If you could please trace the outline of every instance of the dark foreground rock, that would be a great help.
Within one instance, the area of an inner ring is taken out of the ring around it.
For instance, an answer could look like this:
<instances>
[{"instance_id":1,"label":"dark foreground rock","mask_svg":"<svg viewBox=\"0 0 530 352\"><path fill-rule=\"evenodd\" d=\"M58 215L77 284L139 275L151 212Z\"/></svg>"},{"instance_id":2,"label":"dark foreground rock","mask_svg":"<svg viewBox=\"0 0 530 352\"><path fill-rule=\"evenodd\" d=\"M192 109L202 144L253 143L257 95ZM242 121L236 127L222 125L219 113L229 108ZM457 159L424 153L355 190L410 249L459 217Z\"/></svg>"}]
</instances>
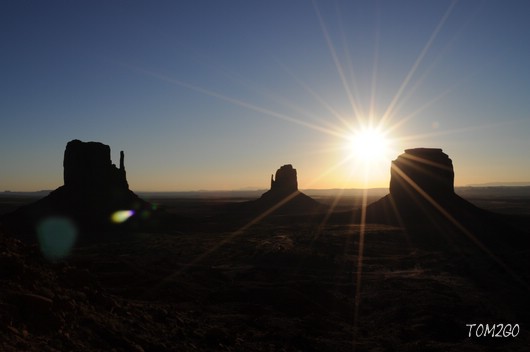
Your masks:
<instances>
[{"instance_id":1,"label":"dark foreground rock","mask_svg":"<svg viewBox=\"0 0 530 352\"><path fill-rule=\"evenodd\" d=\"M408 240L409 234L397 227L380 225L312 226L287 223L280 226L262 223L235 235L231 232L200 232L178 235L140 233L125 241L103 242L79 248L66 262L51 263L43 259L36 248L0 235L0 351L8 351L293 351L474 351L526 351L530 342L527 292L513 285L509 277L484 263L481 257L457 257L451 252L414 247ZM468 323L488 323L519 324L520 334L506 338L468 337Z\"/></svg>"},{"instance_id":2,"label":"dark foreground rock","mask_svg":"<svg viewBox=\"0 0 530 352\"><path fill-rule=\"evenodd\" d=\"M0 350L5 352L26 351L180 351L190 350L199 340L192 332L201 324L190 314L181 312L177 307L161 302L137 302L109 292L92 272L89 266L65 262L51 263L42 256L36 245L29 245L15 239L0 225ZM109 254L107 258L112 260L114 254ZM115 282L124 282L115 278ZM112 273L117 269L109 269Z\"/></svg>"}]
</instances>

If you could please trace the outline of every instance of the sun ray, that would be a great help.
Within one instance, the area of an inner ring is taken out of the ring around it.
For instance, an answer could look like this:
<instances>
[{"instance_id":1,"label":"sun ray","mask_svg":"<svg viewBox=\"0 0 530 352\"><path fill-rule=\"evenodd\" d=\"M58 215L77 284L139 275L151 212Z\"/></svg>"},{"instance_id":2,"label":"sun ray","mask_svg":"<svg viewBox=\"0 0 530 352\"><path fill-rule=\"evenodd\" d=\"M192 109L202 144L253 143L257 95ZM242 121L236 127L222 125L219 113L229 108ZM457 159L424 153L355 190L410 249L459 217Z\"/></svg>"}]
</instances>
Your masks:
<instances>
[{"instance_id":1,"label":"sun ray","mask_svg":"<svg viewBox=\"0 0 530 352\"><path fill-rule=\"evenodd\" d=\"M315 113L291 102L285 99L284 97L276 95L271 89L261 88L256 84L236 73L232 72L225 68L211 65L213 67L229 78L230 80L243 86L261 95L261 96L269 98L280 104L289 108L305 116L310 117L324 124L327 124L329 129L340 133L339 128L329 121L321 117L315 115ZM328 103L313 90L304 82L295 76L291 70L277 58L273 57L271 59L279 65L285 72L320 104L347 127L351 127L351 125Z\"/></svg>"},{"instance_id":2,"label":"sun ray","mask_svg":"<svg viewBox=\"0 0 530 352\"><path fill-rule=\"evenodd\" d=\"M270 110L220 93L215 91L200 87L177 79L174 79L158 73L137 67L127 66L131 69L136 71L167 82L175 84L206 95L214 97L241 107L283 120L306 127L310 129L325 133L326 134L340 137L341 135L339 132L314 124L302 120L291 116Z\"/></svg>"},{"instance_id":3,"label":"sun ray","mask_svg":"<svg viewBox=\"0 0 530 352\"><path fill-rule=\"evenodd\" d=\"M162 288L167 283L185 273L190 268L196 265L218 250L224 245L245 233L249 228L258 223L295 197L299 193L293 192L275 204L258 215L241 227L223 238L215 245L211 247L182 267L181 269L177 270L161 279L156 285L150 288L149 293L151 294Z\"/></svg>"},{"instance_id":4,"label":"sun ray","mask_svg":"<svg viewBox=\"0 0 530 352\"><path fill-rule=\"evenodd\" d=\"M374 52L373 56L374 56L372 72L371 93L370 98L369 113L368 115L369 119L369 123L373 123L373 120L376 115L376 96L377 88L378 74L379 52L380 34L379 27L380 29L379 20L379 16L377 16L375 28L374 48Z\"/></svg>"},{"instance_id":5,"label":"sun ray","mask_svg":"<svg viewBox=\"0 0 530 352\"><path fill-rule=\"evenodd\" d=\"M364 253L365 240L366 222L367 196L367 191L368 190L364 189L362 199L361 213L359 233L359 247L357 257L357 268L355 276L355 289L354 306L353 329L353 335L354 349L356 345L359 324L360 308L362 288L362 276Z\"/></svg>"},{"instance_id":6,"label":"sun ray","mask_svg":"<svg viewBox=\"0 0 530 352\"><path fill-rule=\"evenodd\" d=\"M405 229L405 222L399 210L399 208L395 201L392 197L389 197L391 207L397 219L396 219L401 229ZM411 244L411 239L409 234L405 231L403 231L409 245Z\"/></svg>"},{"instance_id":7,"label":"sun ray","mask_svg":"<svg viewBox=\"0 0 530 352\"><path fill-rule=\"evenodd\" d=\"M353 61L350 54L350 47L346 36L346 32L344 29L343 19L340 11L338 1L335 4L336 11L336 15L338 20L338 25L340 32L343 50L345 57L346 65L349 71L352 89L353 89L354 103L361 99L360 98L359 90L356 79L357 75L353 65ZM358 112L353 111L357 114L355 115L361 114L360 117L365 115L361 105L356 103L357 109L360 111Z\"/></svg>"},{"instance_id":8,"label":"sun ray","mask_svg":"<svg viewBox=\"0 0 530 352\"><path fill-rule=\"evenodd\" d=\"M344 71L340 62L337 55L336 51L332 42L321 14L319 10L315 0L313 0L313 6L319 21L319 23L326 41L339 76L353 110L353 113L358 120L360 118L358 117L363 115L361 110L357 104L352 94L345 76Z\"/></svg>"},{"instance_id":9,"label":"sun ray","mask_svg":"<svg viewBox=\"0 0 530 352\"><path fill-rule=\"evenodd\" d=\"M485 69L489 64L482 64L482 65L475 67L472 72L469 72L456 81L449 87L425 103L424 103L413 112L400 119L388 128L388 130L393 130L399 126L403 125L407 121L419 114L421 112L432 106L432 105L452 92L458 87L465 83L470 81L471 78L477 75ZM421 86L421 82L428 76L428 73L434 68L434 61L423 73L405 97L398 102L392 111L388 113L386 121L391 121L399 108L405 104L417 89Z\"/></svg>"},{"instance_id":10,"label":"sun ray","mask_svg":"<svg viewBox=\"0 0 530 352\"><path fill-rule=\"evenodd\" d=\"M438 101L444 97L451 92L451 87L440 94L428 101L423 104L411 113L401 118L392 125L388 126L386 129L389 133L395 130L405 123L433 105Z\"/></svg>"},{"instance_id":11,"label":"sun ray","mask_svg":"<svg viewBox=\"0 0 530 352\"><path fill-rule=\"evenodd\" d=\"M333 200L331 204L328 208L322 220L317 227L315 239L318 238L318 234L324 229L326 224L336 208L344 192L344 188L342 188L333 199Z\"/></svg>"},{"instance_id":12,"label":"sun ray","mask_svg":"<svg viewBox=\"0 0 530 352\"><path fill-rule=\"evenodd\" d=\"M448 135L452 135L460 133L471 132L469 131L475 132L481 130L495 128L512 124L520 122L525 121L524 119L514 119L516 120L502 121L504 122L484 124L475 126L469 126L456 129L450 129L442 131L429 132L429 133L418 134L401 137L398 139L402 142L407 141L418 141L418 140L431 138L437 136Z\"/></svg>"},{"instance_id":13,"label":"sun ray","mask_svg":"<svg viewBox=\"0 0 530 352\"><path fill-rule=\"evenodd\" d=\"M267 93L262 90L260 90L260 94L274 100L278 103L306 117L310 117L318 121L322 124L321 128L326 128L330 131L334 131L335 135L339 134L340 130L332 123L317 116L313 112L309 111L298 105L292 103L281 97L277 96L272 92L268 91ZM325 123L328 126L324 126ZM316 126L318 125L313 125Z\"/></svg>"},{"instance_id":14,"label":"sun ray","mask_svg":"<svg viewBox=\"0 0 530 352\"><path fill-rule=\"evenodd\" d=\"M336 110L319 95L312 89L303 81L294 75L292 71L285 65L276 59L276 61L288 75L292 78L309 94L336 118L343 124L345 128L350 129L352 125Z\"/></svg>"},{"instance_id":15,"label":"sun ray","mask_svg":"<svg viewBox=\"0 0 530 352\"><path fill-rule=\"evenodd\" d=\"M416 59L414 63L403 81L391 102L382 116L382 121L385 122L388 120L393 113L395 106L398 102L405 89L408 85L413 76L421 63L424 57L428 51L431 47L435 39L441 30L446 21L451 13L457 2L455 0L451 2L449 7L434 30L427 42Z\"/></svg>"}]
</instances>

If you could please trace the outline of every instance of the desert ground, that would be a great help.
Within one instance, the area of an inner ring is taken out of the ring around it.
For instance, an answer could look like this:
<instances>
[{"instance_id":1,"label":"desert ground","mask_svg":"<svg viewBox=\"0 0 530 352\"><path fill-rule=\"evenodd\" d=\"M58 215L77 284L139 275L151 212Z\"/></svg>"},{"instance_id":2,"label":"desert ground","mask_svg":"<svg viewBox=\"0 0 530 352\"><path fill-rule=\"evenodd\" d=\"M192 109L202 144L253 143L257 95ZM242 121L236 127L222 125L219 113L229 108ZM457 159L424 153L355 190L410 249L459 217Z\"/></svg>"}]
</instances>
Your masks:
<instances>
[{"instance_id":1,"label":"desert ground","mask_svg":"<svg viewBox=\"0 0 530 352\"><path fill-rule=\"evenodd\" d=\"M144 198L178 219L176 227L155 232L135 231L84 234L67 257L53 261L44 259L37 244L26 244L11 238L8 229L1 228L0 303L0 350L6 351L386 351L526 351L530 343L529 270L523 258L529 254L529 248L519 248L500 259L510 265L503 267L485 253L470 246L436 247L416 240L424 230L426 237L431 228L419 226L412 234L408 228L386 224L349 222L344 214L361 206L363 197L348 194L336 202L334 196L314 195L315 199L344 216L310 214L255 216L241 216L233 206L250 199L240 195L187 195L144 194ZM525 187L519 192L477 188L460 190L466 199L482 208L505 215L508 231L515 229L523 235L530 233L530 198ZM42 196L3 193L0 199L0 212L5 214ZM482 324L509 333L507 337L477 336L478 330L470 331L468 324ZM379 194L368 195L367 203L378 200Z\"/></svg>"}]
</instances>

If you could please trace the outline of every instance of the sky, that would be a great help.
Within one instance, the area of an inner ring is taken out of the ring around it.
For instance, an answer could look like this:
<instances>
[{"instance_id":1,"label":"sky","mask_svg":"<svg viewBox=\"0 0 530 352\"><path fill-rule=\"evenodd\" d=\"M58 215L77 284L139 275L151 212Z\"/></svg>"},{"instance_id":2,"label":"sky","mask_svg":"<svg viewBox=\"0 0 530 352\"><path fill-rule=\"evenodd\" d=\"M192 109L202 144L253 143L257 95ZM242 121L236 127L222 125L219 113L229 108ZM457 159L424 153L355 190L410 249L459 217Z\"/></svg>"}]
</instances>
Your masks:
<instances>
[{"instance_id":1,"label":"sky","mask_svg":"<svg viewBox=\"0 0 530 352\"><path fill-rule=\"evenodd\" d=\"M98 141L111 146L113 163L118 163L120 150L124 150L129 186L138 191L221 190L269 187L271 174L284 164L292 164L298 171L299 188L343 188L388 187L391 161L408 148L423 147L442 148L453 161L456 185L530 181L530 2L485 0L329 1L284 0L252 1L183 1L56 1L4 0L0 4L0 190L29 191L57 188L63 184L62 161L66 144L69 140ZM363 131L377 130L380 137L362 140Z\"/></svg>"}]
</instances>

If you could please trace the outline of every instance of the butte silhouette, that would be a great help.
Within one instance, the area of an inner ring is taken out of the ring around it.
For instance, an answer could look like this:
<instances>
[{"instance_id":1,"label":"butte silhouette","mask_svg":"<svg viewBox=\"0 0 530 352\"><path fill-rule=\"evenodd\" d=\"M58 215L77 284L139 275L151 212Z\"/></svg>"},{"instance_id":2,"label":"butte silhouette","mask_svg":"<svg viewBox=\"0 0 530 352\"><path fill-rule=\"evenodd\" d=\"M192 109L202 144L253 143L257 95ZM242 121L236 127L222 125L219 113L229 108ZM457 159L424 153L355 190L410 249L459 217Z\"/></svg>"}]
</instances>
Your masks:
<instances>
[{"instance_id":1,"label":"butte silhouette","mask_svg":"<svg viewBox=\"0 0 530 352\"><path fill-rule=\"evenodd\" d=\"M406 149L391 165L390 193L384 197L366 207L364 221L370 223L385 223L403 227L415 242L434 246L438 248L447 247L458 249L474 247L489 253L495 252L499 254L504 251L505 257L510 256L514 248L521 245L528 246L527 236L520 236L520 231L508 224L504 216L481 209L457 195L454 191L454 171L452 161L441 149L431 148ZM362 221L362 212L356 212L355 221Z\"/></svg>"},{"instance_id":2,"label":"butte silhouette","mask_svg":"<svg viewBox=\"0 0 530 352\"><path fill-rule=\"evenodd\" d=\"M466 217L474 217L485 212L458 196L454 191L454 173L452 161L440 148L416 148L407 150L391 163L390 193L376 202L369 205L366 210L367 220L379 222L397 223L410 220L414 223L425 223L433 219L434 214L439 214L447 220L461 220Z\"/></svg>"},{"instance_id":3,"label":"butte silhouette","mask_svg":"<svg viewBox=\"0 0 530 352\"><path fill-rule=\"evenodd\" d=\"M246 203L253 210L262 211L269 211L277 213L302 213L314 211L321 206L318 202L298 190L297 172L290 163L282 166L277 170L275 175L271 175L271 186L269 191L265 192L259 199Z\"/></svg>"},{"instance_id":4,"label":"butte silhouette","mask_svg":"<svg viewBox=\"0 0 530 352\"><path fill-rule=\"evenodd\" d=\"M110 146L97 142L83 142L79 140L71 140L66 146L63 163L64 173L64 184L39 201L20 208L8 215L3 219L7 226L11 228L14 233L33 234L37 232L39 226L48 219L67 219L78 230L106 229L115 227L117 223L127 221L133 222L151 215L152 206L147 202L141 199L129 189L124 162L124 152L120 152L120 161L119 168L112 164L110 154ZM112 217L117 212L118 216Z\"/></svg>"}]
</instances>

